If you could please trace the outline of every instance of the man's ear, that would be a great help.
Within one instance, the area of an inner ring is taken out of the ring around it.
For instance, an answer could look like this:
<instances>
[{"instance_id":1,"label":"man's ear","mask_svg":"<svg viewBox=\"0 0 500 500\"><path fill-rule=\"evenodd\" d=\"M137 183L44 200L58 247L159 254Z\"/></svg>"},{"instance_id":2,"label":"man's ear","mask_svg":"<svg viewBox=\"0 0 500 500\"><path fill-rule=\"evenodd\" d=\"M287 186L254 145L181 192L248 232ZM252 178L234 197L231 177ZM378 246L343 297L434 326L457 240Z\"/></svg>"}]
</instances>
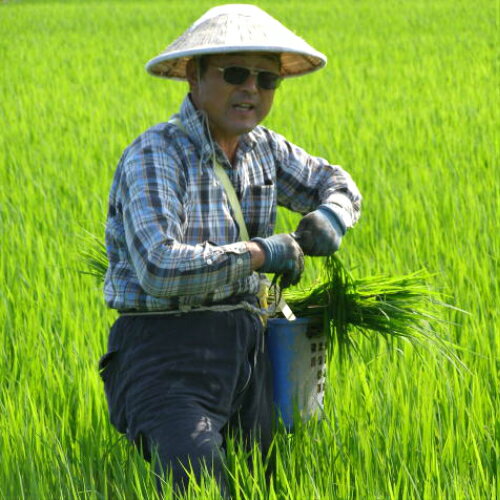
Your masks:
<instances>
[{"instance_id":1,"label":"man's ear","mask_svg":"<svg viewBox=\"0 0 500 500\"><path fill-rule=\"evenodd\" d=\"M190 90L197 88L198 84L198 78L197 63L194 58L191 58L187 63L186 68L186 72L187 80L189 84Z\"/></svg>"}]
</instances>

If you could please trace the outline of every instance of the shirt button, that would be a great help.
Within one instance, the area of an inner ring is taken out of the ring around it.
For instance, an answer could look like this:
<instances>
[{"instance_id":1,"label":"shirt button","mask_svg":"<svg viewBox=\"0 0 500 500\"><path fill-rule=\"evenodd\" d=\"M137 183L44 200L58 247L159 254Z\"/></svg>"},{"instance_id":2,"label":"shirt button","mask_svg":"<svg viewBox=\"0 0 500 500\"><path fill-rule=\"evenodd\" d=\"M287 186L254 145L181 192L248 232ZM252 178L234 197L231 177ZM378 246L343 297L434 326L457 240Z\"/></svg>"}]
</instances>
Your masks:
<instances>
[{"instance_id":1,"label":"shirt button","mask_svg":"<svg viewBox=\"0 0 500 500\"><path fill-rule=\"evenodd\" d=\"M238 258L237 261L236 261L238 265L242 265L243 261L241 258Z\"/></svg>"},{"instance_id":2,"label":"shirt button","mask_svg":"<svg viewBox=\"0 0 500 500\"><path fill-rule=\"evenodd\" d=\"M207 258L207 264L210 265L211 265L213 261L211 261L213 260L209 258L208 260Z\"/></svg>"}]
</instances>

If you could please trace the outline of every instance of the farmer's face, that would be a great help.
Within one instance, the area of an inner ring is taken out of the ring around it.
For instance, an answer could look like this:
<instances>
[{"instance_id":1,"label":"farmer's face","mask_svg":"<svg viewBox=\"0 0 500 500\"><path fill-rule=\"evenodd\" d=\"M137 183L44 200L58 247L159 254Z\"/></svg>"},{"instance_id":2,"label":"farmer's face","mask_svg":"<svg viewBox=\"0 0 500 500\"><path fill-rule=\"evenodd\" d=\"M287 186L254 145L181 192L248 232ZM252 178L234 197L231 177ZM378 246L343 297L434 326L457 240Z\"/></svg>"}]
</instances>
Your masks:
<instances>
[{"instance_id":1,"label":"farmer's face","mask_svg":"<svg viewBox=\"0 0 500 500\"><path fill-rule=\"evenodd\" d=\"M249 132L265 118L269 112L273 102L274 90L261 89L257 85L257 75L251 74L243 83L236 85L224 82L223 73L217 68L225 68L231 66L239 66L250 69L279 73L279 64L275 56L256 53L207 56L207 67L205 72L199 80L193 63L188 71L188 77L191 88L191 94L196 107L206 113L212 135L216 141L221 142L237 139L240 135Z\"/></svg>"}]
</instances>

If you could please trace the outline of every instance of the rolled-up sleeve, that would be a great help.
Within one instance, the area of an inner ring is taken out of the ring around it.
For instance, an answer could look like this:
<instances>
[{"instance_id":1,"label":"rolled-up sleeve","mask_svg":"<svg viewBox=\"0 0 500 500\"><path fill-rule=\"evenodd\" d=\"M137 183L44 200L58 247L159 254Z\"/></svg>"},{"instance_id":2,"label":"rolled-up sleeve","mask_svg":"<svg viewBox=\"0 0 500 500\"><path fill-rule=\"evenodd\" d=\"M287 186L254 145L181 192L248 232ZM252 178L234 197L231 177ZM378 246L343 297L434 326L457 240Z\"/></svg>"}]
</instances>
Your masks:
<instances>
[{"instance_id":1,"label":"rolled-up sleeve","mask_svg":"<svg viewBox=\"0 0 500 500\"><path fill-rule=\"evenodd\" d=\"M278 192L278 203L294 211L304 214L316 209L320 205L329 205L346 228L350 228L358 221L360 214L362 197L355 183L349 174L339 166L331 164L323 158L312 156L298 146L292 144L278 134L273 133L274 138L273 142L278 162L277 176Z\"/></svg>"}]
</instances>

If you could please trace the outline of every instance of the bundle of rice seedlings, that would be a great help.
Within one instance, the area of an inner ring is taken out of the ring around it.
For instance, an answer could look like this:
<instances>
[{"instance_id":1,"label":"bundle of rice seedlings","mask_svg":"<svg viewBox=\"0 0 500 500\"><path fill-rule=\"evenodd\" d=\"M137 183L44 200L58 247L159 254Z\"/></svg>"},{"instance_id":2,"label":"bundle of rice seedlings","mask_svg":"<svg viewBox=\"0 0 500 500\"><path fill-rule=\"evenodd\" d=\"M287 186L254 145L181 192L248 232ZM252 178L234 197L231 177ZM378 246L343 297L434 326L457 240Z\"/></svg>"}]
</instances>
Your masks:
<instances>
[{"instance_id":1,"label":"bundle of rice seedlings","mask_svg":"<svg viewBox=\"0 0 500 500\"><path fill-rule=\"evenodd\" d=\"M397 276L377 275L355 279L336 255L325 260L325 281L306 290L285 290L282 295L296 316L310 318L312 328L325 334L330 353L335 344L339 346L341 354L351 347L357 348L356 338L360 335L371 338L380 336L386 340L401 338L420 344L424 341L430 341L443 347L443 343L436 334L432 326L435 321L445 321L434 314L438 306L451 307L439 301L437 293L429 288L426 283L431 276L427 271L422 270L406 275Z\"/></svg>"}]
</instances>

